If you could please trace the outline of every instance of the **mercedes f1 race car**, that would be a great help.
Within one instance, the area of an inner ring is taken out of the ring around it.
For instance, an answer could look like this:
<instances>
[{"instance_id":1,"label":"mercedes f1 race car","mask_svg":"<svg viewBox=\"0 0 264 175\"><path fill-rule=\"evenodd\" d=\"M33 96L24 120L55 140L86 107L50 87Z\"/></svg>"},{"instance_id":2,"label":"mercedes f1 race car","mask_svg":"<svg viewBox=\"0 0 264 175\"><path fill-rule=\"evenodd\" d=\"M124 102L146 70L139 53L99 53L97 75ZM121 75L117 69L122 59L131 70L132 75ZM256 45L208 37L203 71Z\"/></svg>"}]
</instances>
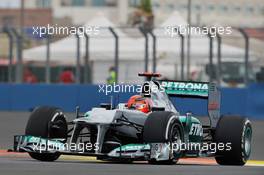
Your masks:
<instances>
[{"instance_id":1,"label":"mercedes f1 race car","mask_svg":"<svg viewBox=\"0 0 264 175\"><path fill-rule=\"evenodd\" d=\"M28 121L25 131L25 135L16 135L14 138L14 151L19 152L28 152L32 158L43 161L54 161L62 155L72 155L93 156L100 160L126 162L130 162L140 160L147 161L152 164L172 164L177 162L180 158L197 157L215 157L217 163L221 165L244 165L249 158L251 150L252 127L250 121L246 118L238 116L220 116L220 92L217 86L213 83L157 80L160 74L154 73L141 73L140 76L145 76L147 80L143 83L140 94L130 98L128 103L120 103L115 106L110 103L105 103L100 105L81 115L77 106L76 111L76 119L68 122L64 113L59 108L53 107L37 107L32 113ZM192 98L199 98L207 100L208 104L208 112L209 124L205 125L196 117L192 113L180 114L176 106L173 105L172 101L175 97Z\"/></svg>"}]
</instances>

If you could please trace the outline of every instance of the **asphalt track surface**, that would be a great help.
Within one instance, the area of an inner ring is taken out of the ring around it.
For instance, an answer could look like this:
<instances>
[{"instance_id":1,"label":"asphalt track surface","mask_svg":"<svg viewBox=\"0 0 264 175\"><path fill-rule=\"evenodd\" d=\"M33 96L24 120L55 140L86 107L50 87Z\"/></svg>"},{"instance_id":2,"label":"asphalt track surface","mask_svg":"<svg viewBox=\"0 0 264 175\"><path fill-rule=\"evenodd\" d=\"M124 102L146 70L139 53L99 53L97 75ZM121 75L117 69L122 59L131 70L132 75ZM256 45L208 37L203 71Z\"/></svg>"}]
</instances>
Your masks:
<instances>
[{"instance_id":1,"label":"asphalt track surface","mask_svg":"<svg viewBox=\"0 0 264 175\"><path fill-rule=\"evenodd\" d=\"M52 162L43 162L32 160L26 153L8 153L3 150L12 148L13 136L17 134L24 134L24 131L29 114L28 112L0 112L0 175L33 175L52 174L57 175L61 174L66 175L80 174L91 175L103 174L108 175L124 175L128 174L139 175L144 175L148 174L157 175L163 174L168 175L172 174L175 175L220 175L264 175L264 151L261 150L264 148L264 139L263 135L264 131L264 121L252 121L253 129L253 141L251 159L246 166L242 167L234 166L218 166L213 159L183 159L179 161L179 164L175 165L150 165L145 162L136 162L132 164L113 163L98 161L93 158L68 156L62 156L58 161Z\"/></svg>"}]
</instances>

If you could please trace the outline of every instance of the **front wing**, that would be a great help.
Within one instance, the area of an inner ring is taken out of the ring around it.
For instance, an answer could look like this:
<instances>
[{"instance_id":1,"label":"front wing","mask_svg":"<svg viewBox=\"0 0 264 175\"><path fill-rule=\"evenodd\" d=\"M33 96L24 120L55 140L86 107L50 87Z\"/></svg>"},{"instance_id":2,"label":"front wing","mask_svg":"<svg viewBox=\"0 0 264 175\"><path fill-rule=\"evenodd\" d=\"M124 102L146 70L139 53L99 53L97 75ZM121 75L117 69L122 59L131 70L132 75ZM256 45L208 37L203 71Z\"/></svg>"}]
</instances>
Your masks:
<instances>
[{"instance_id":1,"label":"front wing","mask_svg":"<svg viewBox=\"0 0 264 175\"><path fill-rule=\"evenodd\" d=\"M167 160L171 158L171 154L166 143L162 143L140 144L133 144L121 145L108 153L89 152L85 151L82 147L75 146L65 143L65 139L48 139L34 136L24 135L15 135L14 138L14 145L13 150L16 152L26 152L30 153L31 152L43 154L46 153L58 153L66 155L93 156L100 158L112 160L110 159L122 159L139 160L143 160L156 159L157 161L162 160Z\"/></svg>"}]
</instances>

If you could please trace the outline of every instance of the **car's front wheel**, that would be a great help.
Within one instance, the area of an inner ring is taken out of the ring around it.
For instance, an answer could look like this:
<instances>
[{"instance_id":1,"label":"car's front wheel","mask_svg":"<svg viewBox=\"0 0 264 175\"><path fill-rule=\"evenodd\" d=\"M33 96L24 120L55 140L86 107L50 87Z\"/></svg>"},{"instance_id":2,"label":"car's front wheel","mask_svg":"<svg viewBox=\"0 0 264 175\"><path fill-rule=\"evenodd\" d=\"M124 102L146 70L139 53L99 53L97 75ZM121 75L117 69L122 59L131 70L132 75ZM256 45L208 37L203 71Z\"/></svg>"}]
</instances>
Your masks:
<instances>
[{"instance_id":1,"label":"car's front wheel","mask_svg":"<svg viewBox=\"0 0 264 175\"><path fill-rule=\"evenodd\" d=\"M154 112L149 115L144 125L144 129L143 136L144 142L149 143L165 143L169 145L170 149L170 155L168 159L166 160L161 160L157 161L156 159L150 159L149 162L151 164L175 164L182 155L182 154L181 150L175 148L174 146L177 146L179 148L180 144L184 142L184 130L182 124L174 113L165 111L157 111L159 112Z\"/></svg>"},{"instance_id":2,"label":"car's front wheel","mask_svg":"<svg viewBox=\"0 0 264 175\"><path fill-rule=\"evenodd\" d=\"M63 113L59 108L53 107L39 107L34 110L30 116L26 127L25 134L27 135L39 137L44 138L61 138L66 140L67 138L67 129L68 131L67 123L65 117ZM60 153L45 153L29 152L29 155L33 158L42 161L52 161L56 160L60 157ZM57 126L53 128L50 124L51 122Z\"/></svg>"}]
</instances>

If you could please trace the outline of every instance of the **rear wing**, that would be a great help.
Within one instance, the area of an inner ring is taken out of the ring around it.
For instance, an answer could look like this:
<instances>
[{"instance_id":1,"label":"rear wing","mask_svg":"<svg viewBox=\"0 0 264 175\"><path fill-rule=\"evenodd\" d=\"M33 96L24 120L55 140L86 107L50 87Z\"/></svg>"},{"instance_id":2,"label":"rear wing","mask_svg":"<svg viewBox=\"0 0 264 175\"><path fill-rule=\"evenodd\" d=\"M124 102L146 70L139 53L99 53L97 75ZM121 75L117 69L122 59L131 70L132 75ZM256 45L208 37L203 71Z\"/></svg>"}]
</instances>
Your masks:
<instances>
[{"instance_id":1,"label":"rear wing","mask_svg":"<svg viewBox=\"0 0 264 175\"><path fill-rule=\"evenodd\" d=\"M209 94L209 83L205 82L192 82L174 81L159 81L161 82L161 86L163 87L167 95L168 94L170 96L184 96L188 97L188 96L204 98L208 98Z\"/></svg>"},{"instance_id":2,"label":"rear wing","mask_svg":"<svg viewBox=\"0 0 264 175\"><path fill-rule=\"evenodd\" d=\"M220 105L221 95L219 89L216 85L215 83L203 82L197 82L177 81L166 80L162 80L160 81L159 81L161 86L165 92L168 96L173 96L189 98L198 98L207 99L208 105L208 110L207 108L209 119L210 117L210 123L211 127L215 128L220 117Z\"/></svg>"}]
</instances>

